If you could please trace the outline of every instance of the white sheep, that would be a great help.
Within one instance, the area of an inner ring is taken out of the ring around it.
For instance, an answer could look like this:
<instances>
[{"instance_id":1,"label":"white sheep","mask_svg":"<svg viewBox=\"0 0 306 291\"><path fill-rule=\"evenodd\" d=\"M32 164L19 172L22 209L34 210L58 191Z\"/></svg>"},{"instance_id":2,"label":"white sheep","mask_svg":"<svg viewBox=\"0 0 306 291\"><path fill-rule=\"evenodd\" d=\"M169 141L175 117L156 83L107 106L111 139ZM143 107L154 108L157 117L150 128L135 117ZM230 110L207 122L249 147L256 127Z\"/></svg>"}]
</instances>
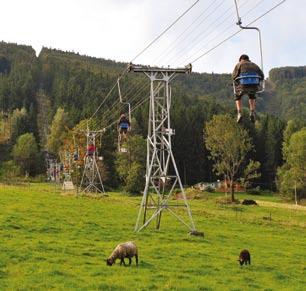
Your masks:
<instances>
[{"instance_id":1,"label":"white sheep","mask_svg":"<svg viewBox=\"0 0 306 291\"><path fill-rule=\"evenodd\" d=\"M137 267L138 265L138 251L137 247L135 243L130 241L131 242L127 242L117 245L117 246L114 250L110 256L106 261L106 262L108 266L112 266L115 263L116 259L120 259L120 265L124 264L125 267L126 265L124 259L124 258L128 258L129 260L129 264L130 266L132 261L132 257L134 257L135 255L136 263Z\"/></svg>"}]
</instances>

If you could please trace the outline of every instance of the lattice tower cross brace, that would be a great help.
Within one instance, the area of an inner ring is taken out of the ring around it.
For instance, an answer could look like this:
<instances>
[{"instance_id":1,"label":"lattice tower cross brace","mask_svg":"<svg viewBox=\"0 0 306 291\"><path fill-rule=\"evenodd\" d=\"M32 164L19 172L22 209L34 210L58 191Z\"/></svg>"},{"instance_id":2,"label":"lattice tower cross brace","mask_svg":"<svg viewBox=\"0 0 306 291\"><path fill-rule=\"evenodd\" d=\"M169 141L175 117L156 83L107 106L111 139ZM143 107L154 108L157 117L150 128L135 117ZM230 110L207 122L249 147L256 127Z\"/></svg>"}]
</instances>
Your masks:
<instances>
[{"instance_id":1,"label":"lattice tower cross brace","mask_svg":"<svg viewBox=\"0 0 306 291\"><path fill-rule=\"evenodd\" d=\"M84 192L94 192L105 193L105 192L102 180L99 169L97 163L97 157L96 150L93 153L93 155L88 155L87 151L89 144L93 144L96 149L96 137L96 136L102 132L100 131L93 131L87 130L85 134L86 134L87 141L86 154L84 160L84 169L80 186L81 188L85 187L83 191Z\"/></svg>"},{"instance_id":2,"label":"lattice tower cross brace","mask_svg":"<svg viewBox=\"0 0 306 291\"><path fill-rule=\"evenodd\" d=\"M152 220L156 218L156 228L159 229L161 221L162 212L166 210L187 227L192 232L196 231L192 215L178 171L172 150L171 138L175 131L171 129L170 122L171 92L170 83L177 73L185 73L190 72L191 68L175 69L165 69L138 67L132 65L131 70L135 72L143 72L151 81L150 94L149 121L148 127L147 146L146 175L146 182L144 192L135 227L135 231L140 231L149 225ZM171 199L176 186L180 187L183 203L181 206L185 207L188 215L188 220L187 222L172 209L178 205L171 205ZM170 175L168 174L171 163L175 174ZM153 214L149 217L148 210L153 209ZM166 191L166 186L171 190Z\"/></svg>"}]
</instances>

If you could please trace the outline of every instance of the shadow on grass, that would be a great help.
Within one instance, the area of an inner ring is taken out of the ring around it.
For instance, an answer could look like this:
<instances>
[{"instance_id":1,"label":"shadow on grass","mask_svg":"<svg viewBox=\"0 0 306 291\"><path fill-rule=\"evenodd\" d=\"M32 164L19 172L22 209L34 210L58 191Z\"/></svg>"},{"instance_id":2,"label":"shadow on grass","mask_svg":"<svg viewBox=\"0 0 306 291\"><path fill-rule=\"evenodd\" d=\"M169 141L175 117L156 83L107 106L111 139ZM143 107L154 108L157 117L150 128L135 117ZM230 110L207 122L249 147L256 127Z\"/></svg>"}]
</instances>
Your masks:
<instances>
[{"instance_id":1,"label":"shadow on grass","mask_svg":"<svg viewBox=\"0 0 306 291\"><path fill-rule=\"evenodd\" d=\"M155 269L155 266L152 264L148 262L144 261L140 261L140 263L138 267L142 269Z\"/></svg>"}]
</instances>

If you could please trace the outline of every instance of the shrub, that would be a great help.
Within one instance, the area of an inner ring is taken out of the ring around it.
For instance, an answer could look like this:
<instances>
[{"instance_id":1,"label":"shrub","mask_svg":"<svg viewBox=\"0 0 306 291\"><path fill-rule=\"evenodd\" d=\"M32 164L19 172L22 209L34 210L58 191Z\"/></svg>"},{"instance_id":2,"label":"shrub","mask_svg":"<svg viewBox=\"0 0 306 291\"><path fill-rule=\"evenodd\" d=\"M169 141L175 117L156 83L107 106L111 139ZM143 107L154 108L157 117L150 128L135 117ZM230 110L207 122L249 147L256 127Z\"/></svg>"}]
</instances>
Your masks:
<instances>
[{"instance_id":1,"label":"shrub","mask_svg":"<svg viewBox=\"0 0 306 291\"><path fill-rule=\"evenodd\" d=\"M3 163L0 169L0 179L4 182L8 184L17 182L18 178L19 176L20 178L21 172L22 172L20 167L13 162L15 161L8 161Z\"/></svg>"},{"instance_id":2,"label":"shrub","mask_svg":"<svg viewBox=\"0 0 306 291\"><path fill-rule=\"evenodd\" d=\"M126 191L135 194L139 194L144 188L143 170L143 166L136 162L132 163L129 173L129 174L126 179L126 183L125 188Z\"/></svg>"}]
</instances>

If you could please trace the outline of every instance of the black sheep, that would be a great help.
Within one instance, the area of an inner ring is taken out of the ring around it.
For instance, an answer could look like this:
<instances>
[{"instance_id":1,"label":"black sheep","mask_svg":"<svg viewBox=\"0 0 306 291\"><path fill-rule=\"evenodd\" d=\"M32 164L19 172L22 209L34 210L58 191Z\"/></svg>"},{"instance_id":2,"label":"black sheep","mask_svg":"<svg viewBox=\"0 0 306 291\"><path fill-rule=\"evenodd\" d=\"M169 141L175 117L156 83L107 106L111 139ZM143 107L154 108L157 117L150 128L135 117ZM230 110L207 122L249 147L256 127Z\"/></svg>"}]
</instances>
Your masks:
<instances>
[{"instance_id":1,"label":"black sheep","mask_svg":"<svg viewBox=\"0 0 306 291\"><path fill-rule=\"evenodd\" d=\"M251 199L244 199L242 203L242 205L259 205L256 203L257 202Z\"/></svg>"},{"instance_id":2,"label":"black sheep","mask_svg":"<svg viewBox=\"0 0 306 291\"><path fill-rule=\"evenodd\" d=\"M238 260L241 266L244 264L246 265L249 264L250 266L251 262L251 257L249 251L245 249L246 250L243 250L241 251L239 256L239 260Z\"/></svg>"}]
</instances>

